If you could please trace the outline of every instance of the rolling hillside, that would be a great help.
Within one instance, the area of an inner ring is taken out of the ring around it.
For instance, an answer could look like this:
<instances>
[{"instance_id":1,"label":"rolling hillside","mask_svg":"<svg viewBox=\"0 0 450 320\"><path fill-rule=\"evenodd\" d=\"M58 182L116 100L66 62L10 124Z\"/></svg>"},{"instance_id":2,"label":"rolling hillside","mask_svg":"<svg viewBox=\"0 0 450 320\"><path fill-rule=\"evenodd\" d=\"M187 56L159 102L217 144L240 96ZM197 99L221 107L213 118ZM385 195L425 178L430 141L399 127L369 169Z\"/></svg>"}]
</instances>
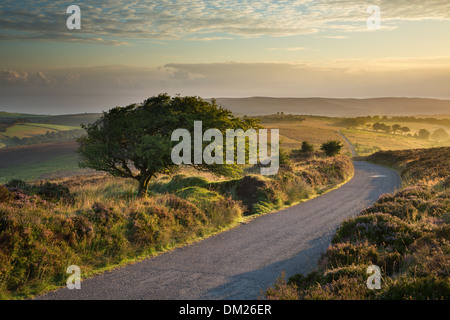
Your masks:
<instances>
[{"instance_id":1,"label":"rolling hillside","mask_svg":"<svg viewBox=\"0 0 450 320\"><path fill-rule=\"evenodd\" d=\"M335 116L348 116L353 117L357 116L378 115L424 115L424 109L428 115L450 115L450 100L445 100L414 98L384 98L362 99L344 99L322 98L281 98L259 97L252 97L250 98L216 98L217 104L237 113L251 115L273 114L275 110L286 113L310 115Z\"/></svg>"}]
</instances>

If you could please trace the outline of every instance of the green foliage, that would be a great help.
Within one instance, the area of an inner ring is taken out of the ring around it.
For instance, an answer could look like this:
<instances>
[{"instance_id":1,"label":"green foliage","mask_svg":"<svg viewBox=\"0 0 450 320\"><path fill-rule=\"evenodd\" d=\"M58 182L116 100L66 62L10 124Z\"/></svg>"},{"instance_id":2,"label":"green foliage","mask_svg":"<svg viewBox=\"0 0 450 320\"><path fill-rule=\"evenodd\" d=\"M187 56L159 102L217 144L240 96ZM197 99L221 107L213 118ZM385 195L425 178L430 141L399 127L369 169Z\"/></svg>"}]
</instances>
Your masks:
<instances>
[{"instance_id":1,"label":"green foliage","mask_svg":"<svg viewBox=\"0 0 450 320\"><path fill-rule=\"evenodd\" d=\"M326 155L330 157L337 156L335 155L339 154L344 145L343 144L343 143L338 141L332 140L322 144L320 149L325 152Z\"/></svg>"},{"instance_id":2,"label":"green foliage","mask_svg":"<svg viewBox=\"0 0 450 320\"><path fill-rule=\"evenodd\" d=\"M364 154L372 154L376 152L381 150L381 148L377 146L367 146L357 143L355 143L354 145L355 151L356 149L357 154L363 155Z\"/></svg>"},{"instance_id":3,"label":"green foliage","mask_svg":"<svg viewBox=\"0 0 450 320\"><path fill-rule=\"evenodd\" d=\"M83 127L88 134L78 140L80 146L79 153L82 159L80 165L109 173L117 177L126 177L135 179L139 181L139 195L145 195L150 179L158 173L167 173L173 171L176 167L171 160L171 151L176 142L171 142L171 135L175 129L187 129L193 137L194 121L202 121L203 129L215 128L223 132L227 129L243 129L258 128L256 120L249 118L235 118L230 111L218 107L214 101L210 103L197 97L171 97L165 94L161 94L148 99L142 104L133 104L126 107L117 107L105 112L101 118L92 124ZM232 165L194 165L198 168L225 175L235 175L237 169ZM136 169L137 173L133 172L132 167Z\"/></svg>"},{"instance_id":4,"label":"green foliage","mask_svg":"<svg viewBox=\"0 0 450 320\"><path fill-rule=\"evenodd\" d=\"M379 123L377 122L372 125L373 130L378 131L382 131L388 133L390 133L392 130L391 126L387 126L387 125L383 123Z\"/></svg>"},{"instance_id":5,"label":"green foliage","mask_svg":"<svg viewBox=\"0 0 450 320\"><path fill-rule=\"evenodd\" d=\"M150 184L149 189L152 191L160 193L174 193L181 189L195 186L204 188L209 186L210 182L206 179L202 177L196 176L188 176L184 174L177 174L172 177L169 181L161 179Z\"/></svg>"},{"instance_id":6,"label":"green foliage","mask_svg":"<svg viewBox=\"0 0 450 320\"><path fill-rule=\"evenodd\" d=\"M290 158L290 152L286 150L283 148L279 148L279 165L281 166L285 166L290 164L291 163Z\"/></svg>"},{"instance_id":7,"label":"green foliage","mask_svg":"<svg viewBox=\"0 0 450 320\"><path fill-rule=\"evenodd\" d=\"M430 276L418 278L410 277L402 277L388 284L390 286L380 295L379 299L390 300L450 300L450 282L446 279Z\"/></svg>"},{"instance_id":8,"label":"green foliage","mask_svg":"<svg viewBox=\"0 0 450 320\"><path fill-rule=\"evenodd\" d=\"M306 153L310 153L314 151L314 145L313 145L310 143L306 141L303 141L302 144L301 148L301 152Z\"/></svg>"},{"instance_id":9,"label":"green foliage","mask_svg":"<svg viewBox=\"0 0 450 320\"><path fill-rule=\"evenodd\" d=\"M218 193L214 191L211 191L207 189L195 186L191 186L179 190L174 193L182 199L185 199L199 206L207 202L215 201L219 201L224 198Z\"/></svg>"},{"instance_id":10,"label":"green foliage","mask_svg":"<svg viewBox=\"0 0 450 320\"><path fill-rule=\"evenodd\" d=\"M395 133L400 132L402 127L400 127L402 126L398 124L394 124L393 126L392 124L392 132Z\"/></svg>"},{"instance_id":11,"label":"green foliage","mask_svg":"<svg viewBox=\"0 0 450 320\"><path fill-rule=\"evenodd\" d=\"M357 117L355 118L345 118L339 121L338 124L338 125L346 127L354 127L363 125L368 121L370 121L370 117Z\"/></svg>"},{"instance_id":12,"label":"green foliage","mask_svg":"<svg viewBox=\"0 0 450 320\"><path fill-rule=\"evenodd\" d=\"M409 127L401 127L400 129L403 134L406 134L412 131L411 130Z\"/></svg>"}]
</instances>

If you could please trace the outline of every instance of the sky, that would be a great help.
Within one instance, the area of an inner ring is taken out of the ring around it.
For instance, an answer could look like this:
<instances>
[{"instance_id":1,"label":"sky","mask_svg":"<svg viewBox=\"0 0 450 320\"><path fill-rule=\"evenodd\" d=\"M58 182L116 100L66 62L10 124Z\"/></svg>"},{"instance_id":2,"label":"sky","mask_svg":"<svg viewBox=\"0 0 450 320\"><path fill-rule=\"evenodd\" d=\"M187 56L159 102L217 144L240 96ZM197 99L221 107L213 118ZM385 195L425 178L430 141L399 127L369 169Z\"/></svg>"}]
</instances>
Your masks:
<instances>
[{"instance_id":1,"label":"sky","mask_svg":"<svg viewBox=\"0 0 450 320\"><path fill-rule=\"evenodd\" d=\"M291 1L247 0L156 0L106 1L44 0L39 1L3 0L0 4L0 111L27 112L45 114L58 114L106 111L113 107L142 102L147 98L160 93L200 96L204 98L267 96L276 97L328 97L339 98L416 97L450 99L450 0L372 0L368 1L330 0L295 0ZM68 29L67 22L73 13L66 10L71 4L80 7L80 29ZM380 8L379 28L373 28L374 12L367 9L374 5Z\"/></svg>"}]
</instances>

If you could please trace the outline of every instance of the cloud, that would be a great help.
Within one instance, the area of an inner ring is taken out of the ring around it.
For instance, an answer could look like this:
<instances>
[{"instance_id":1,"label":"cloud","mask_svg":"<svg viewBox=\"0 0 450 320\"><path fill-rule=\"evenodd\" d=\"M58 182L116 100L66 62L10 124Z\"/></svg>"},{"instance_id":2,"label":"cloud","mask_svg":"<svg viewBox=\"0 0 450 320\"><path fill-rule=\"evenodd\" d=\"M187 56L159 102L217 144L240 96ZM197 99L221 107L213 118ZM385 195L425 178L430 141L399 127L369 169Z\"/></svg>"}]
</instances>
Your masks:
<instances>
[{"instance_id":1,"label":"cloud","mask_svg":"<svg viewBox=\"0 0 450 320\"><path fill-rule=\"evenodd\" d=\"M30 70L26 71L20 70L0 70L0 83L6 86L10 86L24 89L25 88L43 87L47 86L50 87L65 86L72 85L80 81L80 75L76 73L65 72L57 71L50 75L51 71L47 72Z\"/></svg>"},{"instance_id":2,"label":"cloud","mask_svg":"<svg viewBox=\"0 0 450 320\"><path fill-rule=\"evenodd\" d=\"M3 69L0 73L0 82L10 84L0 86L1 105L0 110L23 111L38 113L57 113L96 112L143 101L147 98L162 93L201 96L205 98L262 96L285 97L333 97L337 98L396 97L422 97L450 99L448 88L450 81L450 57L437 57L431 58L390 58L374 60L342 59L321 63L244 63L238 62L194 64L169 64L153 68L149 67L112 66L85 68L28 70L20 71Z\"/></svg>"},{"instance_id":3,"label":"cloud","mask_svg":"<svg viewBox=\"0 0 450 320\"><path fill-rule=\"evenodd\" d=\"M0 83L7 85L12 85L17 86L29 84L32 85L47 85L52 84L54 80L52 78L40 71L38 71L32 76L30 76L30 72L26 71L8 70L2 70L0 73Z\"/></svg>"},{"instance_id":4,"label":"cloud","mask_svg":"<svg viewBox=\"0 0 450 320\"><path fill-rule=\"evenodd\" d=\"M81 76L80 78L80 74L77 73L75 74L70 73L66 75L64 83L68 85L73 85L80 82Z\"/></svg>"},{"instance_id":5,"label":"cloud","mask_svg":"<svg viewBox=\"0 0 450 320\"><path fill-rule=\"evenodd\" d=\"M52 79L47 76L42 72L38 71L40 72L37 72L34 78L34 79L36 83L41 84L47 85L52 83L53 81Z\"/></svg>"},{"instance_id":6,"label":"cloud","mask_svg":"<svg viewBox=\"0 0 450 320\"><path fill-rule=\"evenodd\" d=\"M159 0L151 1L137 0L124 2L117 0L83 0L76 2L81 10L81 30L67 30L66 21L69 16L66 12L68 1L56 0L31 1L23 0L3 0L0 9L0 40L44 40L74 42L95 43L109 45L126 45L134 39L169 40L178 39L208 41L265 36L283 36L320 33L328 31L356 32L367 31L366 22L368 15L367 11L368 1L356 0L296 0L292 1L246 0ZM439 0L375 0L370 3L381 7L382 27L388 30L395 28L399 22L408 21L433 20L437 21L450 20L450 2Z\"/></svg>"},{"instance_id":7,"label":"cloud","mask_svg":"<svg viewBox=\"0 0 450 320\"><path fill-rule=\"evenodd\" d=\"M1 70L0 73L0 83L5 84L19 84L26 83L28 80L28 73L23 71L5 70Z\"/></svg>"}]
</instances>

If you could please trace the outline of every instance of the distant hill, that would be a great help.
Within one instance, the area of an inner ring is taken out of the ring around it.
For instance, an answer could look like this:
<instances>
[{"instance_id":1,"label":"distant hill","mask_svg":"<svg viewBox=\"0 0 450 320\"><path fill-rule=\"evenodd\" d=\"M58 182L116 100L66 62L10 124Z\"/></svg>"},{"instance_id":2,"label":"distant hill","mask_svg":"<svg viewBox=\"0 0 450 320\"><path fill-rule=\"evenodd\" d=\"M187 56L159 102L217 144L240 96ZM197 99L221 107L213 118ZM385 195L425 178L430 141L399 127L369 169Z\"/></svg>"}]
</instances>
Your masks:
<instances>
[{"instance_id":1,"label":"distant hill","mask_svg":"<svg viewBox=\"0 0 450 320\"><path fill-rule=\"evenodd\" d=\"M360 99L313 98L281 98L259 97L251 97L249 98L216 98L217 104L232 111L236 114L257 115L263 115L274 114L278 112L283 112L287 114L330 116L344 116L351 117L373 115L385 115L389 116L396 115L406 116L421 115L450 115L450 100L444 100L420 98L382 98Z\"/></svg>"},{"instance_id":2,"label":"distant hill","mask_svg":"<svg viewBox=\"0 0 450 320\"><path fill-rule=\"evenodd\" d=\"M217 104L232 111L234 115L238 116L249 115L247 116L273 115L279 113L299 115L307 115L337 117L352 117L381 115L392 116L410 116L423 117L432 116L438 118L450 118L450 100L446 100L419 98L382 98L360 99L316 98L284 98L262 97L249 97L247 98L216 98ZM28 122L39 123L46 123L60 125L77 126L94 122L103 114L99 113L91 113L56 115L41 115L4 112L0 111L0 123L11 122L18 119L24 119Z\"/></svg>"},{"instance_id":3,"label":"distant hill","mask_svg":"<svg viewBox=\"0 0 450 320\"><path fill-rule=\"evenodd\" d=\"M56 125L75 126L79 126L82 124L88 124L94 122L103 114L97 113L69 114L67 115L40 115L20 113L11 113L0 111L0 123L5 123L17 121L19 120L23 122L38 123L52 124Z\"/></svg>"}]
</instances>

